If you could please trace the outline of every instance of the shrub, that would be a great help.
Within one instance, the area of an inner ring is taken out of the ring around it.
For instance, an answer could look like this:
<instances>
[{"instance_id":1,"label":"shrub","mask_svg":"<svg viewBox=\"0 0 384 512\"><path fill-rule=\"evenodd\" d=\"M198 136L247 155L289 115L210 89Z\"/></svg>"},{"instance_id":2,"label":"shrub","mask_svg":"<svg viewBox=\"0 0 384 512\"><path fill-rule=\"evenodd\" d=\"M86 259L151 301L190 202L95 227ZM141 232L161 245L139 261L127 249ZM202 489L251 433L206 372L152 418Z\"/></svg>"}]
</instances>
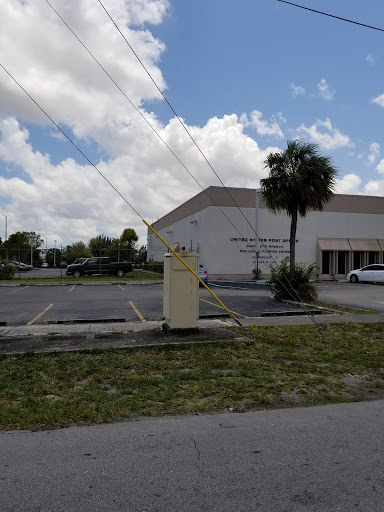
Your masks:
<instances>
[{"instance_id":1,"label":"shrub","mask_svg":"<svg viewBox=\"0 0 384 512\"><path fill-rule=\"evenodd\" d=\"M164 274L164 264L163 262L159 262L151 261L149 262L144 264L143 269L148 271L155 272L160 274Z\"/></svg>"},{"instance_id":2,"label":"shrub","mask_svg":"<svg viewBox=\"0 0 384 512\"><path fill-rule=\"evenodd\" d=\"M0 280L14 279L13 278L16 271L16 267L12 264L6 264L0 266Z\"/></svg>"},{"instance_id":3,"label":"shrub","mask_svg":"<svg viewBox=\"0 0 384 512\"><path fill-rule=\"evenodd\" d=\"M303 263L296 263L292 270L290 269L289 258L285 258L280 264L271 268L271 276L267 284L269 285L275 300L293 300L303 302L311 302L317 299L317 290L312 280L316 272L317 268L316 264L307 265Z\"/></svg>"}]
</instances>

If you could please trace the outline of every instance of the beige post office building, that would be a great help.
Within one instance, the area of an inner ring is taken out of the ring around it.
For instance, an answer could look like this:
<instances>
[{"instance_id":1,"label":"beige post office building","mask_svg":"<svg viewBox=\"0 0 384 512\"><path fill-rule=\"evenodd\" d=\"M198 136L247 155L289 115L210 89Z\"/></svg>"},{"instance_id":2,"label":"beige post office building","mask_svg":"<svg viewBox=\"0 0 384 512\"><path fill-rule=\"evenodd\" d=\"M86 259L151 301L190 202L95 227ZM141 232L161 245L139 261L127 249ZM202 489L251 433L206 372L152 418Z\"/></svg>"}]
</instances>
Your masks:
<instances>
[{"instance_id":1,"label":"beige post office building","mask_svg":"<svg viewBox=\"0 0 384 512\"><path fill-rule=\"evenodd\" d=\"M200 262L207 268L210 279L219 278L233 280L251 279L254 275L253 270L257 267L264 277L268 277L270 265L281 262L289 253L290 218L285 214L273 214L267 209L260 190L240 188L209 187L151 225L171 246L178 244L190 252L199 252ZM384 197L353 195L335 195L322 211L309 212L305 218L298 217L296 249L296 262L317 263L319 277L342 278L351 270L373 263L384 263ZM167 250L164 244L148 229L147 256L149 260L162 261Z\"/></svg>"}]
</instances>

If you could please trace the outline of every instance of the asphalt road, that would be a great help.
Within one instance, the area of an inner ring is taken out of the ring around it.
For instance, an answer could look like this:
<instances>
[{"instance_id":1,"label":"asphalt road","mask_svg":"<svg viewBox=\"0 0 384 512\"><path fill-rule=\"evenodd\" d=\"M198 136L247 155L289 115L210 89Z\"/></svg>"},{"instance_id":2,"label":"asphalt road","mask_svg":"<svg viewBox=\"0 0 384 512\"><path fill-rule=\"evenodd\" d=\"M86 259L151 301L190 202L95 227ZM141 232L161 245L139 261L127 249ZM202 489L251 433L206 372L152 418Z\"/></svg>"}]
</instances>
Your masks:
<instances>
[{"instance_id":1,"label":"asphalt road","mask_svg":"<svg viewBox=\"0 0 384 512\"><path fill-rule=\"evenodd\" d=\"M193 512L197 511L226 512L318 512L349 511L382 512L384 508L384 438L383 434L384 400L371 402L279 410L267 410L242 414L228 413L215 415L152 419L49 431L31 432L22 431L0 432L0 508L2 512L102 512Z\"/></svg>"}]
</instances>

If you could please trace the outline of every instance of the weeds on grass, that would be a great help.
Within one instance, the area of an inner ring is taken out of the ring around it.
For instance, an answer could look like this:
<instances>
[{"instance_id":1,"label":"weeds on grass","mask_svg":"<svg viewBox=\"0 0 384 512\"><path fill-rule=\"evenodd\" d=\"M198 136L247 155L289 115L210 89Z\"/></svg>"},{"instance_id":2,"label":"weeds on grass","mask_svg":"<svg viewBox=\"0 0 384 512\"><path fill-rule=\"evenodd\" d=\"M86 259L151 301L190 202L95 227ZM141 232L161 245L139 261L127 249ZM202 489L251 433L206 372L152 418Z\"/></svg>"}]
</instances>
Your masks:
<instances>
[{"instance_id":1,"label":"weeds on grass","mask_svg":"<svg viewBox=\"0 0 384 512\"><path fill-rule=\"evenodd\" d=\"M41 354L0 355L0 429L26 428L37 429L103 422L138 416L157 416L165 414L180 414L251 410L257 408L315 404L366 399L384 396L384 323L369 323L365 324L331 324L322 326L329 345L322 344L312 326L275 327L248 327L245 339L205 344L188 344L97 350L86 352L61 352ZM243 334L242 327L233 329Z\"/></svg>"}]
</instances>

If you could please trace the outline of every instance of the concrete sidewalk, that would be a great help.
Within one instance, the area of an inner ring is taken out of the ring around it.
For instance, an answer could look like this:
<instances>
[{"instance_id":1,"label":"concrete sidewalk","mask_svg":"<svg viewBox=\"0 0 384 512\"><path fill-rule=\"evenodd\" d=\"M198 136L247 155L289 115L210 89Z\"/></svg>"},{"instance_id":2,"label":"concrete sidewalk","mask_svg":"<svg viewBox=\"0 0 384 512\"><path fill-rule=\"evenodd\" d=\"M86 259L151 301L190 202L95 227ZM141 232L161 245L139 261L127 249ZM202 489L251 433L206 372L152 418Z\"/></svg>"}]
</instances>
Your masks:
<instances>
[{"instance_id":1,"label":"concrete sidewalk","mask_svg":"<svg viewBox=\"0 0 384 512\"><path fill-rule=\"evenodd\" d=\"M198 332L190 333L181 332L165 334L162 329L162 321L111 323L61 324L43 324L11 326L0 326L0 353L18 353L30 351L40 352L68 350L85 350L97 348L145 346L180 343L213 342L223 340L233 340L243 338L237 333L228 328L238 325L231 317L212 317L198 320ZM261 326L276 325L306 325L340 323L384 322L384 314L324 314L311 317L305 315L241 318L240 322L245 327L253 325Z\"/></svg>"}]
</instances>

